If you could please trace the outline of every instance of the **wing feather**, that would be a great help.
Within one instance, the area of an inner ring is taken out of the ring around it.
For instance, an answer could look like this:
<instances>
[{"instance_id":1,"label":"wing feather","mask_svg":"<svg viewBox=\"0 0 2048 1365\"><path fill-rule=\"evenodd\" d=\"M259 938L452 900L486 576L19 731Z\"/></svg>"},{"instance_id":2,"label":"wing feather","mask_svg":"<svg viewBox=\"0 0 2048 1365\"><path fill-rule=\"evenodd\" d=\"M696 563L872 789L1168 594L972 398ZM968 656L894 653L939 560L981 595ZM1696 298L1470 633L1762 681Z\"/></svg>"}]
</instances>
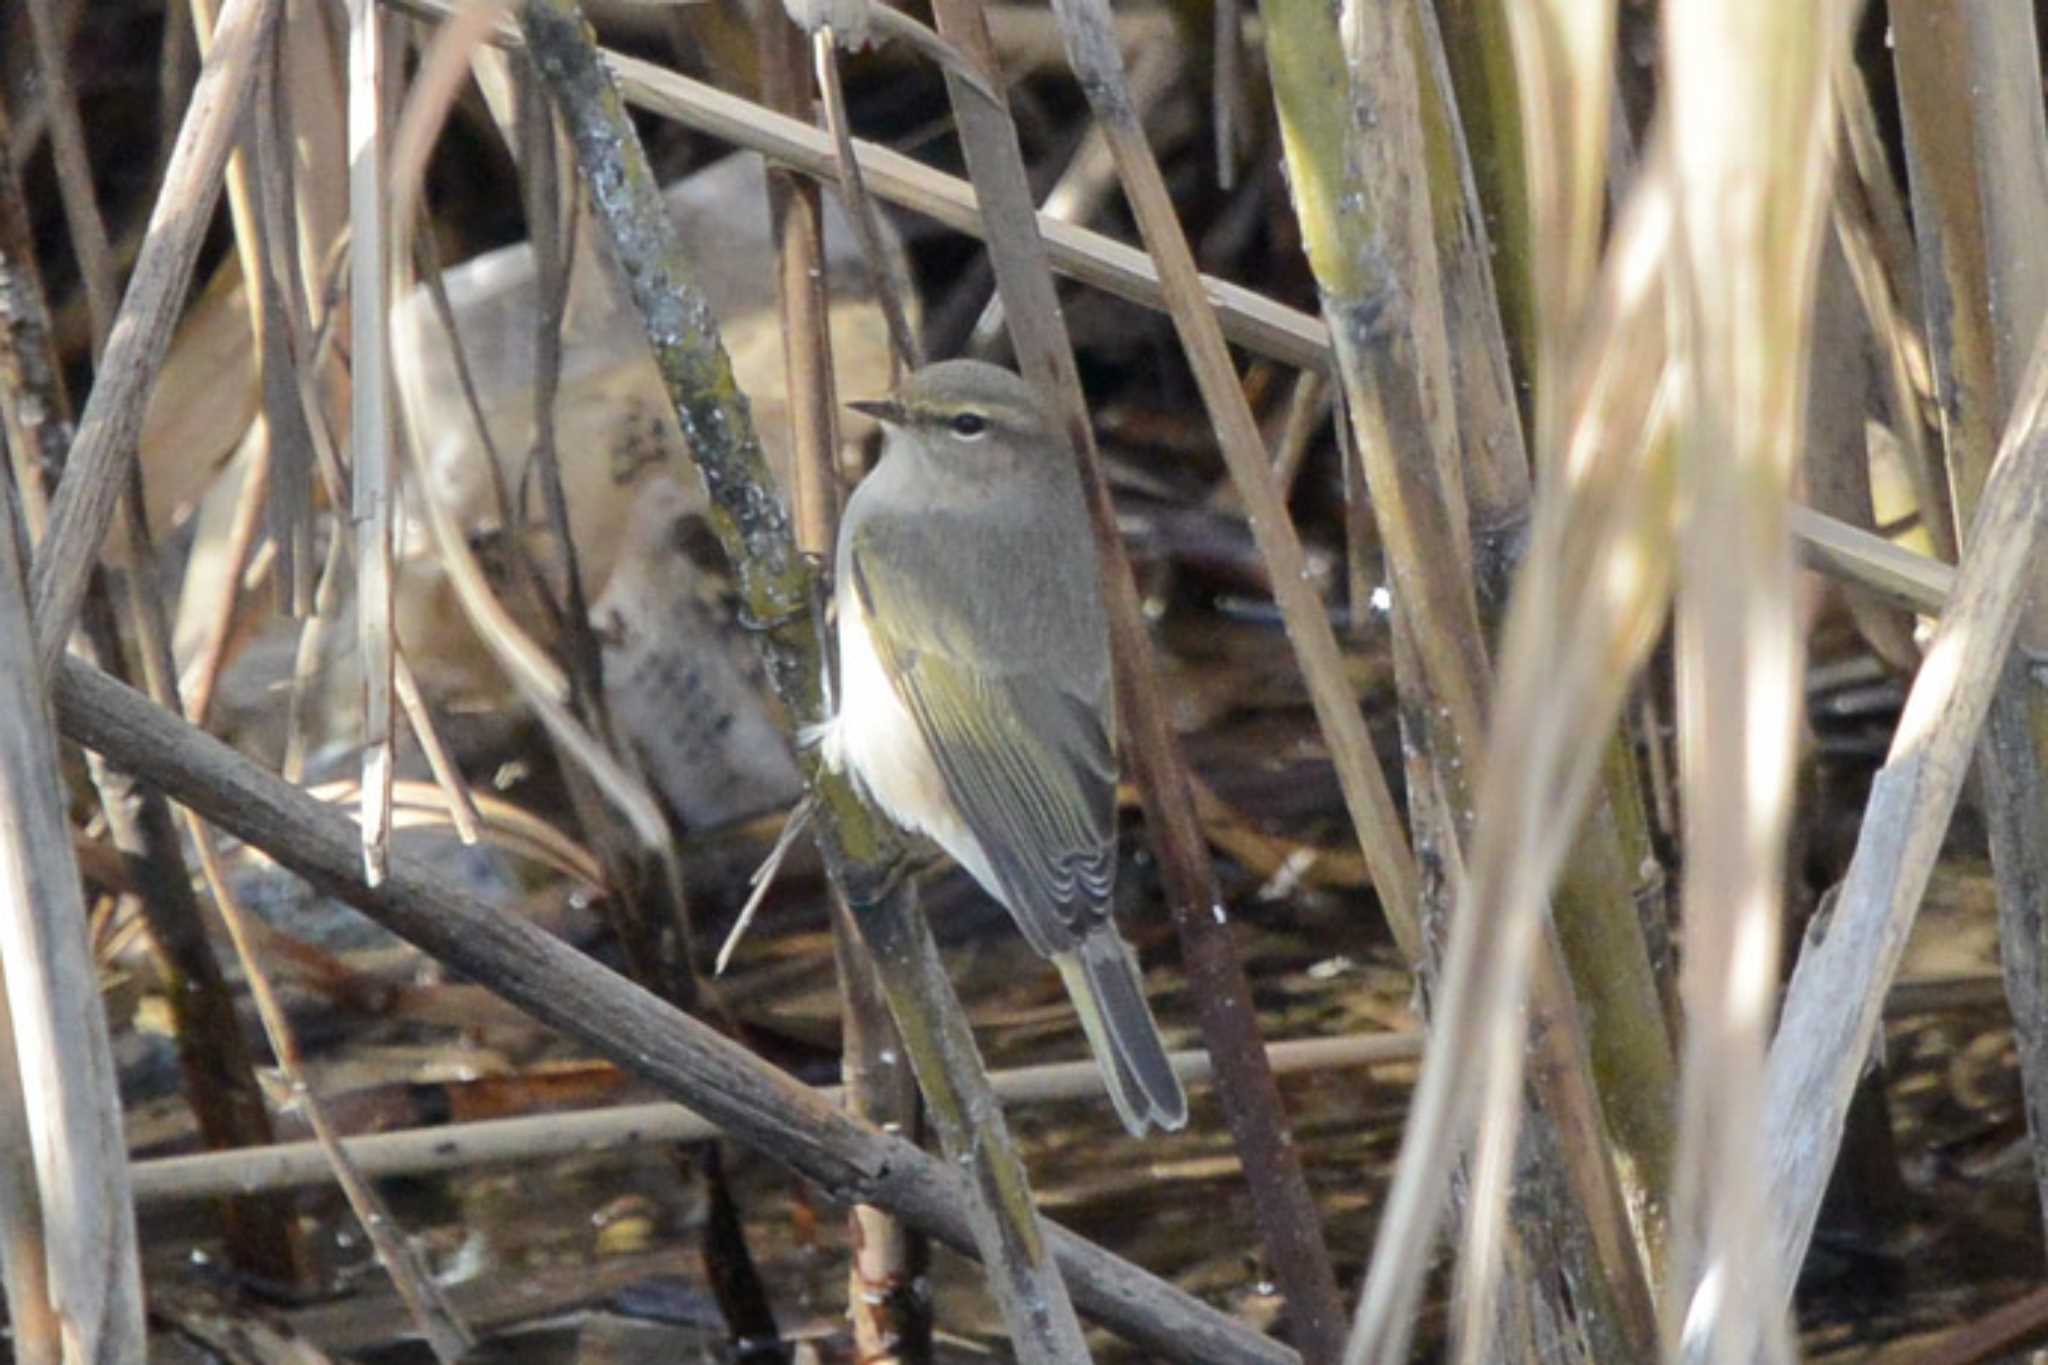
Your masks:
<instances>
[{"instance_id":1,"label":"wing feather","mask_svg":"<svg viewBox=\"0 0 2048 1365\"><path fill-rule=\"evenodd\" d=\"M908 570L903 537L856 534L847 559L875 646L934 758L952 799L1001 885L987 888L1010 908L1030 942L1043 953L1069 951L1107 918L1114 875L1114 741L1108 726L1107 663L1084 683L1088 696L1028 658L990 659L991 651L967 648L974 625L928 586L948 580Z\"/></svg>"}]
</instances>

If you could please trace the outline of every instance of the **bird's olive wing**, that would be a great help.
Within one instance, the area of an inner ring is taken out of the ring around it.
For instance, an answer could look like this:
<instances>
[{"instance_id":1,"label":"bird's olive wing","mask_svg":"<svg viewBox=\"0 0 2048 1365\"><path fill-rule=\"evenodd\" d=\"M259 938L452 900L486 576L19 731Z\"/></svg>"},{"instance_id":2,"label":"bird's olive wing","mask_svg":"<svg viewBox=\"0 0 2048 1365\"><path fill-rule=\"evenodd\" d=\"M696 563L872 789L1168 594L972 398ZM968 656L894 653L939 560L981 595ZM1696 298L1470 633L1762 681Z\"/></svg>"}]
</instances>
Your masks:
<instances>
[{"instance_id":1,"label":"bird's olive wing","mask_svg":"<svg viewBox=\"0 0 2048 1365\"><path fill-rule=\"evenodd\" d=\"M858 536L851 545L850 567L875 647L938 764L949 793L1001 883L1001 894L1035 948L1044 953L1066 950L1107 915L1114 875L1115 757L1104 718L1107 696L1079 696L1051 672L1012 662L990 666L991 650L975 648L972 625L936 591L948 582L905 570L895 538Z\"/></svg>"}]
</instances>

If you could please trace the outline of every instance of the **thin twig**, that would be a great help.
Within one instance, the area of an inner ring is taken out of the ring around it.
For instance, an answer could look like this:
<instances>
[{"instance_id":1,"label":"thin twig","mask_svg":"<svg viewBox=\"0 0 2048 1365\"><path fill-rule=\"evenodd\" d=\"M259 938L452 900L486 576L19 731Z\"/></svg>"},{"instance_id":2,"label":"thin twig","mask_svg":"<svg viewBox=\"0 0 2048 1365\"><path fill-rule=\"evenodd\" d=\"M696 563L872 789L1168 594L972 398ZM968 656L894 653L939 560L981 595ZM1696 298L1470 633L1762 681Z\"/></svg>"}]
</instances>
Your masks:
<instances>
[{"instance_id":1,"label":"thin twig","mask_svg":"<svg viewBox=\"0 0 2048 1365\"><path fill-rule=\"evenodd\" d=\"M584 1111L473 1121L341 1139L362 1175L380 1180L475 1168L496 1162L527 1162L658 1144L699 1142L717 1136L721 1130L700 1115L673 1103L646 1103ZM292 1142L234 1152L162 1157L139 1162L132 1168L136 1199L144 1205L237 1192L295 1188L321 1183L331 1176L317 1142ZM1412 1032L1384 1032L1269 1043L1269 1060L1277 1076L1408 1065L1421 1055L1422 1035ZM1101 1070L1091 1059L994 1071L989 1078L998 1097L1010 1108L1103 1097ZM1190 1087L1214 1084L1214 1066L1205 1050L1171 1052L1174 1070ZM817 1092L827 1101L848 1102L845 1090L833 1086Z\"/></svg>"},{"instance_id":2,"label":"thin twig","mask_svg":"<svg viewBox=\"0 0 2048 1365\"><path fill-rule=\"evenodd\" d=\"M910 322L883 241L878 213L869 194L852 139L832 32L823 28L812 38L814 63L826 128L833 142L838 190L860 241L877 298L888 326L893 349L902 368L913 371L924 363L923 346Z\"/></svg>"}]
</instances>

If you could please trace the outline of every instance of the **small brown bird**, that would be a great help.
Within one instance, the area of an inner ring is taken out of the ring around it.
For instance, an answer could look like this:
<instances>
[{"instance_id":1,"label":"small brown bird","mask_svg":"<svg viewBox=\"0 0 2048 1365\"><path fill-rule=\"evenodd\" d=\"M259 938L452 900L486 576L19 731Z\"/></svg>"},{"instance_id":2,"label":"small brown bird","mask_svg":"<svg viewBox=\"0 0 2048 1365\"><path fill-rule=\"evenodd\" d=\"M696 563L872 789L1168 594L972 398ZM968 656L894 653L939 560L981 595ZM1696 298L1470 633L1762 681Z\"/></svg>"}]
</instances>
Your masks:
<instances>
[{"instance_id":1,"label":"small brown bird","mask_svg":"<svg viewBox=\"0 0 2048 1365\"><path fill-rule=\"evenodd\" d=\"M1097 557L1077 471L1036 393L1017 374L964 359L931 365L911 375L890 399L852 404L885 424L882 461L848 500L836 558L840 691L837 713L817 737L827 764L850 775L896 824L930 837L1009 910L1030 944L1058 966L1123 1122L1133 1134L1184 1126L1187 1106L1147 1003L1134 955L1114 923L1116 749L1108 635L1098 590Z\"/></svg>"}]
</instances>

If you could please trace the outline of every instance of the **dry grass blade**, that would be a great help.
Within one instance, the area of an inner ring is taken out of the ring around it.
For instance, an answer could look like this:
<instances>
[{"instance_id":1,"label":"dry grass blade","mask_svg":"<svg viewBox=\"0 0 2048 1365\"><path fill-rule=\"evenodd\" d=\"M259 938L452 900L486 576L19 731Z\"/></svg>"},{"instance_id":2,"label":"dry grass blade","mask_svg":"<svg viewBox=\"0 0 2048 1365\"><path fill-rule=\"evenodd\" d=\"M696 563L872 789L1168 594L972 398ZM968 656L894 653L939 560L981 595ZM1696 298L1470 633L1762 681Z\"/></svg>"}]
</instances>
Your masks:
<instances>
[{"instance_id":1,"label":"dry grass blade","mask_svg":"<svg viewBox=\"0 0 2048 1365\"><path fill-rule=\"evenodd\" d=\"M346 537L337 534L330 537L322 571L315 589L311 612L302 623L295 653L286 716L286 738L279 771L294 784L303 779L308 743L307 711L319 665L322 643L338 609Z\"/></svg>"},{"instance_id":2,"label":"dry grass blade","mask_svg":"<svg viewBox=\"0 0 2048 1365\"><path fill-rule=\"evenodd\" d=\"M62 1365L62 1324L51 1303L43 1209L35 1171L32 1135L4 979L0 977L0 1237L0 1287L4 1287L9 1316L12 1353L19 1365Z\"/></svg>"},{"instance_id":3,"label":"dry grass blade","mask_svg":"<svg viewBox=\"0 0 2048 1365\"><path fill-rule=\"evenodd\" d=\"M1883 599L1923 615L1940 615L1954 586L1956 571L1952 566L1898 546L1878 535L1794 504L1787 512L1787 525L1807 566L1874 592Z\"/></svg>"},{"instance_id":4,"label":"dry grass blade","mask_svg":"<svg viewBox=\"0 0 2048 1365\"><path fill-rule=\"evenodd\" d=\"M1595 282L1607 192L1606 178L1616 17L1612 4L1543 0L1505 7L1519 84L1533 261L1531 273L1535 330L1536 448L1539 469L1562 450L1568 376L1558 371L1572 355L1568 337Z\"/></svg>"},{"instance_id":5,"label":"dry grass blade","mask_svg":"<svg viewBox=\"0 0 2048 1365\"><path fill-rule=\"evenodd\" d=\"M209 606L201 613L207 626L186 670L181 688L189 718L204 725L238 624L237 603L241 596L245 573L256 551L262 527L262 512L272 480L272 457L276 446L267 437L253 454L220 553L220 571L212 577L212 592L197 596ZM188 569L187 584L199 576Z\"/></svg>"},{"instance_id":6,"label":"dry grass blade","mask_svg":"<svg viewBox=\"0 0 2048 1365\"><path fill-rule=\"evenodd\" d=\"M268 525L277 556L278 608L297 619L309 613L315 589L314 514L312 495L312 440L295 373L300 362L312 363L311 329L305 323L303 279L293 205L298 196L294 129L283 75L286 62L313 26L289 23L280 35L277 54L262 82L252 123L258 191L261 251L244 278L258 280L256 318L269 470Z\"/></svg>"},{"instance_id":7,"label":"dry grass blade","mask_svg":"<svg viewBox=\"0 0 2048 1365\"><path fill-rule=\"evenodd\" d=\"M276 17L280 0L228 0L182 126L133 274L70 453L68 471L51 505L49 529L34 564L31 589L39 662L48 671L71 636L88 579L127 483L147 395L160 367L220 185L223 167L255 82L257 62Z\"/></svg>"},{"instance_id":8,"label":"dry grass blade","mask_svg":"<svg viewBox=\"0 0 2048 1365\"><path fill-rule=\"evenodd\" d=\"M439 735L426 700L404 652L400 650L394 652L394 677L398 699L406 714L409 724L425 755L438 788L444 794L450 819L463 844L476 844L479 840L480 820L475 797L453 756Z\"/></svg>"},{"instance_id":9,"label":"dry grass blade","mask_svg":"<svg viewBox=\"0 0 2048 1365\"><path fill-rule=\"evenodd\" d=\"M85 927L86 919L59 778L61 768L34 648L12 501L0 514L0 656L14 662L0 672L0 830L0 957L45 1224L48 1301L58 1318L67 1358L136 1362L145 1358L146 1340L135 1217L129 1187L116 1072Z\"/></svg>"},{"instance_id":10,"label":"dry grass blade","mask_svg":"<svg viewBox=\"0 0 2048 1365\"><path fill-rule=\"evenodd\" d=\"M1853 859L1823 938L1805 945L1794 972L1771 1048L1763 1117L1776 1281L1774 1307L1790 1302L1793 1269L1803 1261L1853 1091L1876 1035L1884 986L1895 975L1909 928L1923 895L2007 656L2029 581L2024 569L2039 546L2048 496L2048 327L2038 335L2012 416L1965 543L1969 550L1899 722L1887 762L1875 779Z\"/></svg>"},{"instance_id":11,"label":"dry grass blade","mask_svg":"<svg viewBox=\"0 0 2048 1365\"><path fill-rule=\"evenodd\" d=\"M392 256L388 256L391 219L386 209L388 116L401 54L389 53L391 22L373 0L349 0L349 124L352 486L350 502L356 566L357 642L363 679L361 839L365 870L372 883L382 878L389 854L390 791L394 773L393 592L397 502L396 430L388 338Z\"/></svg>"},{"instance_id":12,"label":"dry grass blade","mask_svg":"<svg viewBox=\"0 0 2048 1365\"><path fill-rule=\"evenodd\" d=\"M852 138L833 37L830 29L821 29L812 39L815 72L826 124L835 152L836 182L849 217L859 236L899 364L910 370L923 366L923 346L911 325L883 248L877 211L867 189Z\"/></svg>"},{"instance_id":13,"label":"dry grass blade","mask_svg":"<svg viewBox=\"0 0 2048 1365\"><path fill-rule=\"evenodd\" d=\"M1654 169L1644 177L1624 214L1572 354L1556 367L1571 385L1559 411L1565 444L1552 463L1561 476L1539 491L1531 545L1504 627L1497 692L1462 900L1453 916L1431 1046L1442 1061L1426 1066L1411 1106L1404 1155L1382 1219L1381 1246L1361 1298L1347 1360L1359 1362L1402 1359L1426 1263L1404 1250L1426 1244L1436 1225L1458 1149L1481 1101L1472 1059L1483 1058L1495 1116L1519 1101L1525 1023L1512 1004L1525 998L1547 892L1568 851L1574 821L1596 782L1601 745L1626 695L1626 681L1653 642L1667 603L1672 504L1668 458L1659 439L1666 396L1662 267L1672 234L1671 207L1662 175Z\"/></svg>"},{"instance_id":14,"label":"dry grass blade","mask_svg":"<svg viewBox=\"0 0 2048 1365\"><path fill-rule=\"evenodd\" d=\"M272 448L287 438L285 398L291 391L281 295L270 262L271 237L282 213L265 222L251 186L251 164L260 129L276 111L275 87L281 46L273 41L266 50L252 101L252 114L241 146L228 157L225 186L256 364L260 372L265 414L263 498L268 496ZM215 0L191 0L191 17L202 57L212 49L218 16ZM298 546L281 539L275 543L289 565ZM233 615L231 605L220 613L222 628ZM239 582L240 563L229 581ZM238 561L246 557L247 549L240 550ZM203 704L195 714L205 715Z\"/></svg>"},{"instance_id":15,"label":"dry grass blade","mask_svg":"<svg viewBox=\"0 0 2048 1365\"><path fill-rule=\"evenodd\" d=\"M1678 336L1688 375L1680 450L1680 492L1688 510L1681 529L1677 645L1686 868L1681 904L1687 945L1680 987L1687 1025L1681 1088L1681 1129L1664 1331L1667 1356L1726 1364L1791 1360L1793 1347L1773 1290L1779 1272L1769 1257L1767 1190L1759 1180L1765 1050L1775 998L1782 890L1802 684L1793 561L1784 512L1802 436L1806 362L1824 209L1832 182L1830 78L1847 46L1851 4L1780 5L1774 0L1689 0L1666 9L1663 68L1669 99L1679 229L1673 276Z\"/></svg>"},{"instance_id":16,"label":"dry grass blade","mask_svg":"<svg viewBox=\"0 0 2048 1365\"><path fill-rule=\"evenodd\" d=\"M1921 515L1937 558L1953 564L1958 552L1955 514L1939 457L1940 433L1932 420L1933 388L1922 309L1902 194L1894 178L1863 75L1845 61L1833 81L1846 144L1838 155L1834 215L1835 229L1883 360L1890 414Z\"/></svg>"},{"instance_id":17,"label":"dry grass blade","mask_svg":"<svg viewBox=\"0 0 2048 1365\"><path fill-rule=\"evenodd\" d=\"M59 459L69 434L59 377L50 362L49 323L39 290L25 271L13 270L0 280L0 428L11 464L0 476L0 528L12 545L22 530L34 538L46 520L47 503L41 500L45 472ZM4 1285L15 1357L26 1365L58 1365L62 1355L61 1326L50 1299L44 1214L36 1175L30 1122L4 977L0 974L0 1285ZM7 148L10 130L4 100L0 100L0 253L11 255L34 238Z\"/></svg>"},{"instance_id":18,"label":"dry grass blade","mask_svg":"<svg viewBox=\"0 0 2048 1365\"><path fill-rule=\"evenodd\" d=\"M1091 125L1038 210L1043 217L1078 225L1088 222L1117 184L1116 166L1100 123ZM1147 120L1161 99L1186 79L1187 54L1181 42L1156 36L1141 43L1133 56L1129 80L1130 99L1141 121ZM969 355L988 356L999 353L1007 325L1002 297L999 291L990 298L974 324L963 350Z\"/></svg>"}]
</instances>

